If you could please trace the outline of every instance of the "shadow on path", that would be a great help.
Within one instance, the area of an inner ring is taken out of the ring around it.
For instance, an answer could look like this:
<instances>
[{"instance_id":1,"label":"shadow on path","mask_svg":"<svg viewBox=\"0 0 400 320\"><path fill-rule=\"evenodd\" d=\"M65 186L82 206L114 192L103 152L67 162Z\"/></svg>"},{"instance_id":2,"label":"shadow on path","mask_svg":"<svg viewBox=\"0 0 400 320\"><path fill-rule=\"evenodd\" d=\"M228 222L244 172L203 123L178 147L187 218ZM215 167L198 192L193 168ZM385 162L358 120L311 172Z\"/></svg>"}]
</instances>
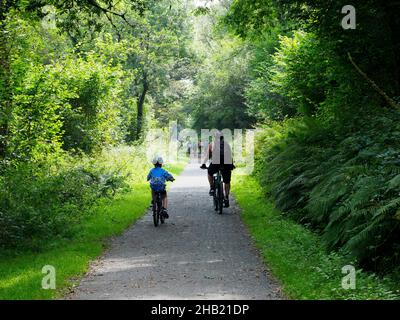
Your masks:
<instances>
[{"instance_id":1,"label":"shadow on path","mask_svg":"<svg viewBox=\"0 0 400 320\"><path fill-rule=\"evenodd\" d=\"M169 192L169 207L170 219L163 225L158 228L153 227L151 212L147 214L121 236L113 240L110 249L97 261L92 264L90 271L73 293L66 299L166 299L170 300L181 299L280 299L280 288L267 273L253 245L239 216L239 211L233 200L231 208L225 210L223 215L216 214L212 206L212 198L208 196L208 188L206 172L200 170L198 165L190 164L172 186Z\"/></svg>"}]
</instances>

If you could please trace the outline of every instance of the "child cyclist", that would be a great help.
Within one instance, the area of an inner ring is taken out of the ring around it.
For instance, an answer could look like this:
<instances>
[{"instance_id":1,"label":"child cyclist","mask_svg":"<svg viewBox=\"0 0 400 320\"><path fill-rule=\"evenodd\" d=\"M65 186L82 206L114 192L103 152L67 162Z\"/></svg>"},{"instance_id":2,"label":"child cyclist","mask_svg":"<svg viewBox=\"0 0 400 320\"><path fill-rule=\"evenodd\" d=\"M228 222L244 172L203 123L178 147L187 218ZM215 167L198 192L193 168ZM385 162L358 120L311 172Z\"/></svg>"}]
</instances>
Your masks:
<instances>
[{"instance_id":1,"label":"child cyclist","mask_svg":"<svg viewBox=\"0 0 400 320\"><path fill-rule=\"evenodd\" d=\"M155 157L152 162L154 167L149 173L147 177L147 181L150 181L150 185L152 192L153 205L154 205L155 195L156 192L161 192L162 200L162 213L167 220L169 217L167 209L168 209L168 204L166 188L166 182L171 180L171 182L175 181L174 177L168 172L162 168L164 161L162 157Z\"/></svg>"}]
</instances>

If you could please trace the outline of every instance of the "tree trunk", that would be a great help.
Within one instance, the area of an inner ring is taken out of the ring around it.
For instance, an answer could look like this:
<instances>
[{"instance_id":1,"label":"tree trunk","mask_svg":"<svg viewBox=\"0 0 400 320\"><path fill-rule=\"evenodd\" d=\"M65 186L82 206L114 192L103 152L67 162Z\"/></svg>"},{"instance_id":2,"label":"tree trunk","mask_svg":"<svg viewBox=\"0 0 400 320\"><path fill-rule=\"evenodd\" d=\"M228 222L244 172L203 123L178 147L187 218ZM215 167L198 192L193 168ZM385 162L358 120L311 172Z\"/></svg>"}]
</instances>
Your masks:
<instances>
[{"instance_id":1,"label":"tree trunk","mask_svg":"<svg viewBox=\"0 0 400 320\"><path fill-rule=\"evenodd\" d=\"M137 123L136 140L138 140L141 138L143 127L144 106L146 95L149 89L149 85L147 80L147 76L144 72L143 79L143 88L137 103Z\"/></svg>"}]
</instances>

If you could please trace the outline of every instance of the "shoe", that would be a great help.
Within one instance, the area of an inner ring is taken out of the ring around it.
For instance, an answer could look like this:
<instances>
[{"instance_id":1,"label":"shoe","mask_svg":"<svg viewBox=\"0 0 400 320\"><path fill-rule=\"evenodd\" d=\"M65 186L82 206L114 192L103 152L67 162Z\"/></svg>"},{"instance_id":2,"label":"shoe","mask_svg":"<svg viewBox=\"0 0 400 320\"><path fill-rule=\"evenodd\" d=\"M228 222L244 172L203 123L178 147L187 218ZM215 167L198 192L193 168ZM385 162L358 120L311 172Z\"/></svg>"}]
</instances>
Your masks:
<instances>
[{"instance_id":1,"label":"shoe","mask_svg":"<svg viewBox=\"0 0 400 320\"><path fill-rule=\"evenodd\" d=\"M215 190L211 188L209 192L209 194L210 196L214 196Z\"/></svg>"},{"instance_id":2,"label":"shoe","mask_svg":"<svg viewBox=\"0 0 400 320\"><path fill-rule=\"evenodd\" d=\"M225 208L229 208L230 207L229 200L227 197L225 200L224 198L224 206Z\"/></svg>"},{"instance_id":3,"label":"shoe","mask_svg":"<svg viewBox=\"0 0 400 320\"><path fill-rule=\"evenodd\" d=\"M162 213L165 219L169 219L169 215L168 214L167 209L163 208L162 211Z\"/></svg>"}]
</instances>

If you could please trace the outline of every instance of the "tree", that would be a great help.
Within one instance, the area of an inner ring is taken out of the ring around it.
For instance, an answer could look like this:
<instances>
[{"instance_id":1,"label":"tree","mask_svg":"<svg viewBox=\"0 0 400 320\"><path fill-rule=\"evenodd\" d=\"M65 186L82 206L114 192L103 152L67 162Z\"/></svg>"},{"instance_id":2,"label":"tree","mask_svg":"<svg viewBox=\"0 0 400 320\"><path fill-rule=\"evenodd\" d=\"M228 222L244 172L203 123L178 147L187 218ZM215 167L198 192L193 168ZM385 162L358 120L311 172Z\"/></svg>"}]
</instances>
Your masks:
<instances>
[{"instance_id":1,"label":"tree","mask_svg":"<svg viewBox=\"0 0 400 320\"><path fill-rule=\"evenodd\" d=\"M20 1L6 0L1 0L0 3L0 158L4 158L7 154L7 150L9 137L9 123L12 113L12 91L10 61L10 52L11 48L10 44L12 31L11 33L8 26L9 19L12 14L24 15L36 21L46 14L41 10L47 5L53 5L64 18L56 20L59 26L71 36L76 22L86 21L88 26L95 25L98 30L103 23L96 18L103 16L107 21L113 25L112 17L120 19L126 24L133 28L133 23L129 20L125 11L117 11L120 9L129 10L140 13L146 9L146 2L141 0L124 1L122 4L118 1L110 0L104 0L100 1L92 0L74 1L70 0L66 1L54 0L48 1L40 0ZM82 20L82 13L87 18ZM72 35L71 39L75 39Z\"/></svg>"},{"instance_id":2,"label":"tree","mask_svg":"<svg viewBox=\"0 0 400 320\"><path fill-rule=\"evenodd\" d=\"M139 39L139 49L131 54L128 67L133 68L138 70L138 76L133 86L133 90L137 98L137 115L135 124L131 126L132 130L130 137L131 141L140 139L143 131L144 119L144 108L147 96L150 91L155 97L169 86L175 63L189 55L185 50L191 30L187 23L188 7L180 2L175 0L167 0L169 1L156 2L144 12L139 23L140 27L133 31L131 35L134 39Z\"/></svg>"},{"instance_id":3,"label":"tree","mask_svg":"<svg viewBox=\"0 0 400 320\"><path fill-rule=\"evenodd\" d=\"M243 42L236 37L232 37L220 22L221 18L226 12L227 8L224 3L215 3L203 12L198 12L195 21L195 36L192 46L197 57L196 65L198 70L194 80L194 86L193 91L186 103L193 125L196 129L211 128L217 128L221 129L228 128L247 128L252 126L254 122L254 117L248 114L244 95L246 86L249 80L249 61L252 53Z\"/></svg>"}]
</instances>

